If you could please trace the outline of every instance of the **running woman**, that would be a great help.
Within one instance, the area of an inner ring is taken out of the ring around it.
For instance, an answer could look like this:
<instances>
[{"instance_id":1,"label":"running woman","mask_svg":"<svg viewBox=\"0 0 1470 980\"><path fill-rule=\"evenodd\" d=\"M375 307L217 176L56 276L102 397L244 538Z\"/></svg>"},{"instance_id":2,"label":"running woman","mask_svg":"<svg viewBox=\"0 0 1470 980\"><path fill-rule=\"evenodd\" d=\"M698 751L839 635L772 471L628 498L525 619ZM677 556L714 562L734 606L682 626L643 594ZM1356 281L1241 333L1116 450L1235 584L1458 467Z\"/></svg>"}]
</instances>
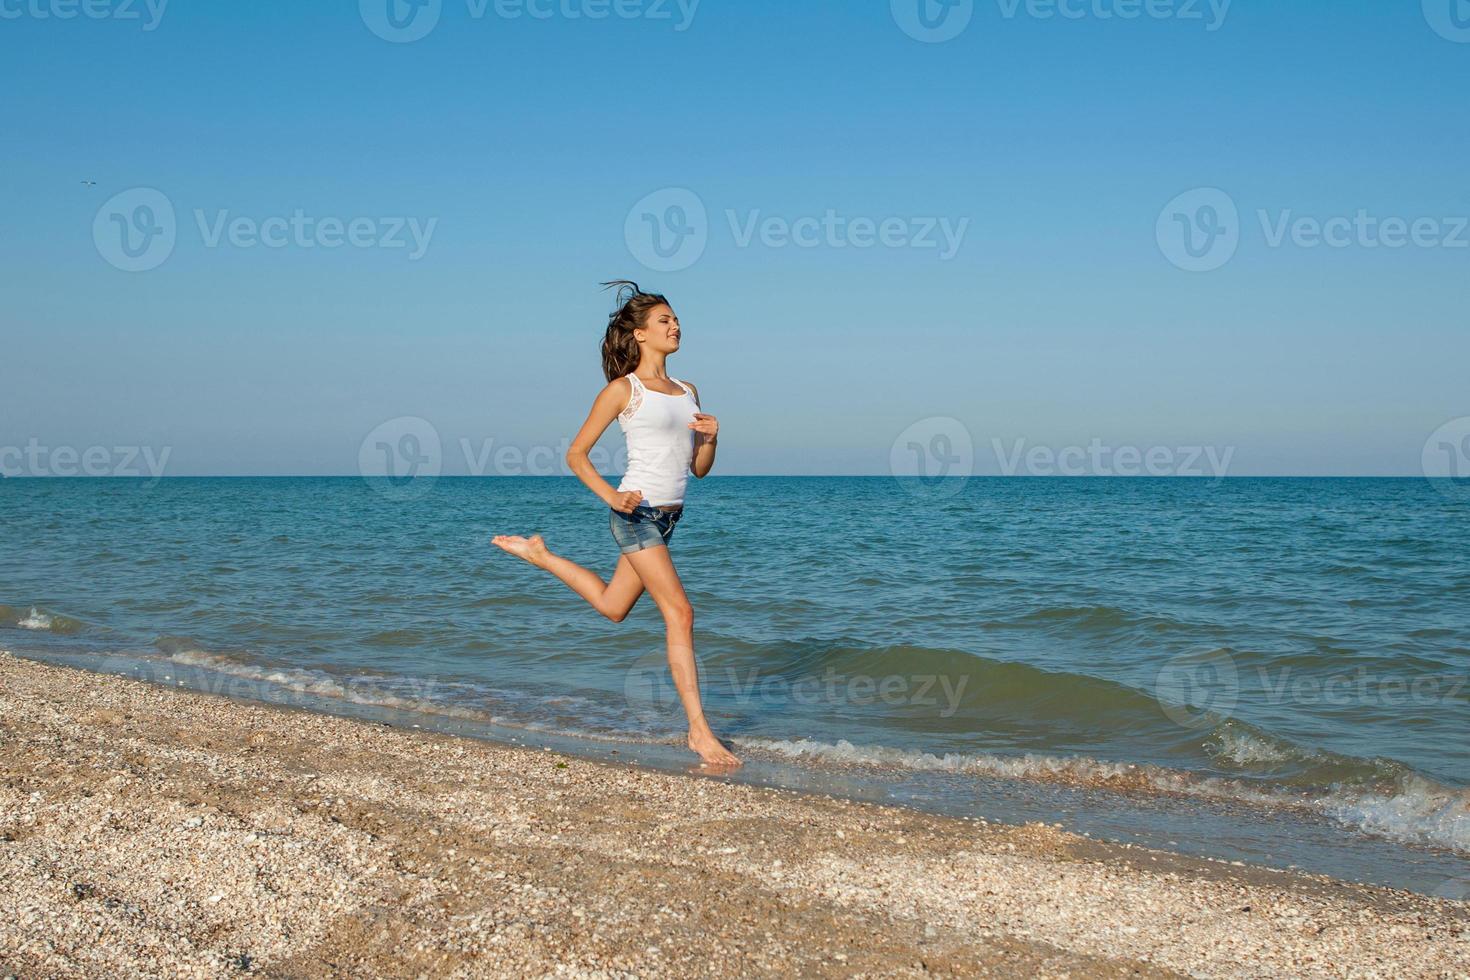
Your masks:
<instances>
[{"instance_id":1,"label":"running woman","mask_svg":"<svg viewBox=\"0 0 1470 980\"><path fill-rule=\"evenodd\" d=\"M635 282L621 280L603 284L617 290L617 310L610 316L602 346L602 365L607 381L565 456L572 471L610 508L610 529L621 554L610 581L548 549L541 536L499 535L493 544L554 575L612 622L622 622L646 589L663 615L667 633L667 654L672 676L689 723L687 744L708 766L731 767L742 764L711 731L702 708L693 645L693 610L667 548L682 512L689 473L703 479L714 465L719 427L716 417L702 412L697 388L667 374L666 359L680 349L681 324L664 296L642 291ZM626 435L628 462L625 475L615 490L594 468L588 454L615 418Z\"/></svg>"}]
</instances>

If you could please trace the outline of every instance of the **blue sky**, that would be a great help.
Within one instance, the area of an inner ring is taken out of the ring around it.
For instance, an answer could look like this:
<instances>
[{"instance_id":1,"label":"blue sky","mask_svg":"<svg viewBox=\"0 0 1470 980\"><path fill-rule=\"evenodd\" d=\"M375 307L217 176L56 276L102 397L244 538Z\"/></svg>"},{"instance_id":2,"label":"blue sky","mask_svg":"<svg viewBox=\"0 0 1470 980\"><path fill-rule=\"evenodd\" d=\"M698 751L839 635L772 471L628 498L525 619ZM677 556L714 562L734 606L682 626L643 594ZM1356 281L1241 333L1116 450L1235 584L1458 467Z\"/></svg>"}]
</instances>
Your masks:
<instances>
[{"instance_id":1,"label":"blue sky","mask_svg":"<svg viewBox=\"0 0 1470 980\"><path fill-rule=\"evenodd\" d=\"M596 282L626 276L671 296L687 331L672 373L695 381L723 426L720 473L886 473L908 431L968 439L976 472L999 472L1014 446L1229 450L1231 474L1417 474L1429 434L1470 414L1469 136L1459 104L1470 80L1470 2L1136 0L978 0L949 12L923 0L944 41L914 38L914 1L442 0L418 11L392 0L417 40L389 40L388 2L197 4L92 0L88 17L66 0L0 0L3 251L0 447L168 449L168 474L355 473L368 434L402 416L429 422L446 473L472 472L486 448L558 447L577 428L601 383L597 351L608 305ZM143 239L142 271L126 271L120 229L163 228L139 187L158 193L174 213L170 234ZM663 259L651 248L653 228L686 250ZM1318 242L1311 223L1336 221L1337 246ZM1389 248L1397 220L1417 239Z\"/></svg>"}]
</instances>

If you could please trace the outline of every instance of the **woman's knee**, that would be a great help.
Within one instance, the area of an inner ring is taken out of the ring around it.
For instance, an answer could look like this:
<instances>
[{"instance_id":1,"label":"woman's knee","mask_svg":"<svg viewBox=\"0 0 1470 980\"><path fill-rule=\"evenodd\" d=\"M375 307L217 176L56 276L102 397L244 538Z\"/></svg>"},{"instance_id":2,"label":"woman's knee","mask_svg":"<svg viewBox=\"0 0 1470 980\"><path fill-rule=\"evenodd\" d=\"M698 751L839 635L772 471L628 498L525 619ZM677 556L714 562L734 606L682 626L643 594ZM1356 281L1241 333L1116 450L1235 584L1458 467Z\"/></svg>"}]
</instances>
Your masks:
<instances>
[{"instance_id":1,"label":"woman's knee","mask_svg":"<svg viewBox=\"0 0 1470 980\"><path fill-rule=\"evenodd\" d=\"M669 601L663 610L667 625L672 628L692 629L694 620L694 610L687 597L681 596L679 598Z\"/></svg>"}]
</instances>

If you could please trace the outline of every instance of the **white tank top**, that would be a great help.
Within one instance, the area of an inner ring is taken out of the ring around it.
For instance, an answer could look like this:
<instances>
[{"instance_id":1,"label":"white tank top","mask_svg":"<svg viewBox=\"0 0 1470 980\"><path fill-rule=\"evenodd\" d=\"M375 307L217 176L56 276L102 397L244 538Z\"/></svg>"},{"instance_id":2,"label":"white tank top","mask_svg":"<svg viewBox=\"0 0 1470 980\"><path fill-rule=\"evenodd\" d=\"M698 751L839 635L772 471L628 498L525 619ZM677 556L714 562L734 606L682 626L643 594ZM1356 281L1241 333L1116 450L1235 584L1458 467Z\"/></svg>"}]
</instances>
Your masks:
<instances>
[{"instance_id":1,"label":"white tank top","mask_svg":"<svg viewBox=\"0 0 1470 980\"><path fill-rule=\"evenodd\" d=\"M682 382L671 378L684 392L679 395L669 395L647 389L637 375L626 376L631 388L629 403L618 419L626 438L628 459L627 470L617 489L620 493L632 490L641 491L643 504L655 506L682 506L693 456L695 431L689 428L698 406L689 387Z\"/></svg>"}]
</instances>

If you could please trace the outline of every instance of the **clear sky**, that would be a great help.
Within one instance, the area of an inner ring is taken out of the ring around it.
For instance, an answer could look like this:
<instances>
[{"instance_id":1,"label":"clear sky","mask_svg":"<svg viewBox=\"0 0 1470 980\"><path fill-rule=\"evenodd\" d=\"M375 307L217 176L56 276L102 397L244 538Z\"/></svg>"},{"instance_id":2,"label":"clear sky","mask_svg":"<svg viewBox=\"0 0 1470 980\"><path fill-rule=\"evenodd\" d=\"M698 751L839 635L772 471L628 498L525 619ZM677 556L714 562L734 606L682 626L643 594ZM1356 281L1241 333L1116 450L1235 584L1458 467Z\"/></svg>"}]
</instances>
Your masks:
<instances>
[{"instance_id":1,"label":"clear sky","mask_svg":"<svg viewBox=\"0 0 1470 980\"><path fill-rule=\"evenodd\" d=\"M626 276L671 296L686 330L671 373L693 380L722 424L720 473L886 473L910 442L932 448L936 434L971 442L976 472L1001 472L1018 449L1205 447L1230 455L1229 474L1416 474L1430 433L1470 414L1470 129L1470 4L1460 0L1059 0L972 0L700 0L393 0L148 4L141 0L0 0L0 213L0 447L166 449L168 474L354 474L368 434L400 416L428 420L446 473L519 471L513 457L486 461L485 449L558 447L575 431L602 382L597 351L608 305L596 282Z\"/></svg>"}]
</instances>

